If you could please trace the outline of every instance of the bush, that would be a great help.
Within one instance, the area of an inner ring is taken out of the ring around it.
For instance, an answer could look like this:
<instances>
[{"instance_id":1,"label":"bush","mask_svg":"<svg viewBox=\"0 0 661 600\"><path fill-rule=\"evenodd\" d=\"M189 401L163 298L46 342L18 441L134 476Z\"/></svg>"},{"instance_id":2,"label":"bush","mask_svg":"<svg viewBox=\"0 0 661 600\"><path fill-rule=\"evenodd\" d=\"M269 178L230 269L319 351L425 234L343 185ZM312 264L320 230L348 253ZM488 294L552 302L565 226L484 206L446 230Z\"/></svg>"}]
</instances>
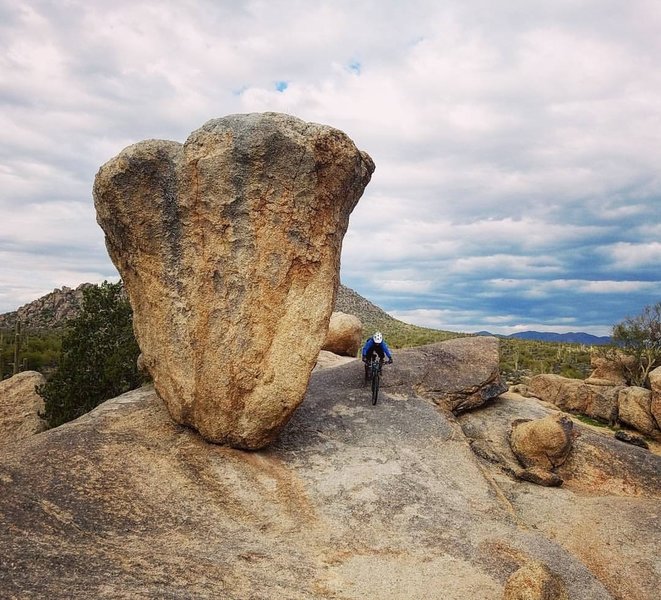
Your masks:
<instances>
[{"instance_id":1,"label":"bush","mask_svg":"<svg viewBox=\"0 0 661 600\"><path fill-rule=\"evenodd\" d=\"M620 362L632 385L643 386L648 385L648 374L655 368L661 364L661 301L652 306L646 306L639 316L633 317L628 317L623 321L613 327L612 338L617 349L626 356L633 358L633 360L621 360Z\"/></svg>"},{"instance_id":2,"label":"bush","mask_svg":"<svg viewBox=\"0 0 661 600\"><path fill-rule=\"evenodd\" d=\"M85 290L81 313L71 323L62 341L62 353L57 370L44 385L39 387L37 391L45 399L45 417L52 428L81 416L106 400L138 387L143 382L135 363L140 352L133 333L131 308L121 289L121 283L113 284L105 282L99 286L93 286Z\"/></svg>"}]
</instances>

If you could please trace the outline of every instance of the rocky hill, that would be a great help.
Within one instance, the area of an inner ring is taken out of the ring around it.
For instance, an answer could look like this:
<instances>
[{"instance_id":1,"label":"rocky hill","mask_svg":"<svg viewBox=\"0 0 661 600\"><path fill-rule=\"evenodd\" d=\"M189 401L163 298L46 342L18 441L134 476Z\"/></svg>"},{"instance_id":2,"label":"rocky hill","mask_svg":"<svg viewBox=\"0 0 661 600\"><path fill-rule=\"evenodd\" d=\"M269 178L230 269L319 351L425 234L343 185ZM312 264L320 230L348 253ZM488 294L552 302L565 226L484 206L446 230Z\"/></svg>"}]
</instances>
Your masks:
<instances>
[{"instance_id":1,"label":"rocky hill","mask_svg":"<svg viewBox=\"0 0 661 600\"><path fill-rule=\"evenodd\" d=\"M14 328L18 319L24 327L32 329L55 328L62 327L79 313L82 303L84 290L93 284L83 283L74 289L66 286L56 289L52 292L11 312L0 315L0 328Z\"/></svg>"},{"instance_id":2,"label":"rocky hill","mask_svg":"<svg viewBox=\"0 0 661 600\"><path fill-rule=\"evenodd\" d=\"M440 331L411 325L395 319L383 310L350 288L340 284L336 297L335 310L358 316L363 324L365 337L377 329L383 331L389 343L395 347L400 347L440 341L461 335L457 333ZM82 302L84 289L93 284L83 283L74 289L65 286L21 307L17 310L0 315L0 329L13 329L18 318L24 327L31 329L60 328L79 313Z\"/></svg>"}]
</instances>

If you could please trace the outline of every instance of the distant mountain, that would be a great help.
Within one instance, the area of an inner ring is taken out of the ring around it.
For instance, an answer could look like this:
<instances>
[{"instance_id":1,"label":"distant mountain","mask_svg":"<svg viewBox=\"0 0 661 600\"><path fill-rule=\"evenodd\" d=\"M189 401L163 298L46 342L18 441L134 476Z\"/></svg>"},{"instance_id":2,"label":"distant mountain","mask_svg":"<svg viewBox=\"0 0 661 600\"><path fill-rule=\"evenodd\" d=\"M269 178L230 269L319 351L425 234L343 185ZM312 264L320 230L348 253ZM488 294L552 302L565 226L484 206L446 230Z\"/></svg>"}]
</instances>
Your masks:
<instances>
[{"instance_id":1,"label":"distant mountain","mask_svg":"<svg viewBox=\"0 0 661 600\"><path fill-rule=\"evenodd\" d=\"M487 331L480 331L475 335L495 335L502 338L509 339L515 339L532 340L548 342L567 343L574 343L588 345L606 345L612 343L612 339L608 336L596 336L582 332L572 332L560 334L551 332L525 331L507 335L502 335L492 334Z\"/></svg>"}]
</instances>

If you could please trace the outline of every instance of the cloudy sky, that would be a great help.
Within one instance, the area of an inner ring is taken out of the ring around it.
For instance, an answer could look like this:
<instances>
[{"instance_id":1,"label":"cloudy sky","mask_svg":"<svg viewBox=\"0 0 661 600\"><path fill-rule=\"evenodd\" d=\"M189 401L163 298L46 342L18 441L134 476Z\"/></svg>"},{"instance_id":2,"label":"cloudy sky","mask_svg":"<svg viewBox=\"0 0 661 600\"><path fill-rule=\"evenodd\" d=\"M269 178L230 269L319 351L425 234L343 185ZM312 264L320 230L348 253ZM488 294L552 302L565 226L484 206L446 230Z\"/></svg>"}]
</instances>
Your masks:
<instances>
[{"instance_id":1,"label":"cloudy sky","mask_svg":"<svg viewBox=\"0 0 661 600\"><path fill-rule=\"evenodd\" d=\"M95 221L91 190L96 169L126 146L146 138L183 140L210 118L241 112L279 111L340 128L373 157L378 169L351 219L342 257L342 281L402 320L444 329L506 333L529 329L607 334L614 323L661 299L661 7L659 0L555 0L549 3L526 0L390 0L280 1L0 0L0 314L62 286L117 277Z\"/></svg>"}]
</instances>

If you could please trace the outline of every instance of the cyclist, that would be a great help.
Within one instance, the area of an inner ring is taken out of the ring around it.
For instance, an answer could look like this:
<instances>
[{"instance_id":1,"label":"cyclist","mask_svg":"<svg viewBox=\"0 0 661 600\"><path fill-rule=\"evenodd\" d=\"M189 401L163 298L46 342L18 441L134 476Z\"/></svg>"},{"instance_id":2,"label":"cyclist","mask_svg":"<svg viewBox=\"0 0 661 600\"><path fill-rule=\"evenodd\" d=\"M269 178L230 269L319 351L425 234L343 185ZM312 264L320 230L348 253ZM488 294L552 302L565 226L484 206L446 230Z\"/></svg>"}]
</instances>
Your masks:
<instances>
[{"instance_id":1,"label":"cyclist","mask_svg":"<svg viewBox=\"0 0 661 600\"><path fill-rule=\"evenodd\" d=\"M369 364L373 355L373 354L378 354L380 362L382 364L386 355L388 358L388 364L392 364L393 361L391 352L386 343L381 332L377 331L366 342L362 350L362 359L365 364L365 378L368 379L369 375Z\"/></svg>"}]
</instances>

